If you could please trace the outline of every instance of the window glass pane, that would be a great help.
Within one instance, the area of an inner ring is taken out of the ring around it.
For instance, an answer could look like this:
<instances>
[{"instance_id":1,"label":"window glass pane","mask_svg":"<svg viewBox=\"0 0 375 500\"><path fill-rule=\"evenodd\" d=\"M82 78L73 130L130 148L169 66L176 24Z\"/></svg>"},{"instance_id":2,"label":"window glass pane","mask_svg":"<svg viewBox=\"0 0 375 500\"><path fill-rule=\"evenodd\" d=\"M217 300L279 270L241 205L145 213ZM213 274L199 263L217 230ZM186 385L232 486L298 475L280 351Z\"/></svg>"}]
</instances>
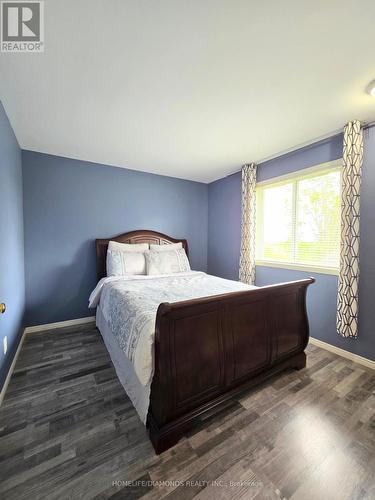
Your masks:
<instances>
[{"instance_id":1,"label":"window glass pane","mask_svg":"<svg viewBox=\"0 0 375 500\"><path fill-rule=\"evenodd\" d=\"M296 262L330 267L339 267L340 231L340 173L336 171L316 177L303 179L297 182L296 227Z\"/></svg>"},{"instance_id":2,"label":"window glass pane","mask_svg":"<svg viewBox=\"0 0 375 500\"><path fill-rule=\"evenodd\" d=\"M289 183L281 186L272 187L264 189L263 194L263 258L267 260L276 261L286 261L290 262L292 260L293 252L293 184Z\"/></svg>"}]
</instances>

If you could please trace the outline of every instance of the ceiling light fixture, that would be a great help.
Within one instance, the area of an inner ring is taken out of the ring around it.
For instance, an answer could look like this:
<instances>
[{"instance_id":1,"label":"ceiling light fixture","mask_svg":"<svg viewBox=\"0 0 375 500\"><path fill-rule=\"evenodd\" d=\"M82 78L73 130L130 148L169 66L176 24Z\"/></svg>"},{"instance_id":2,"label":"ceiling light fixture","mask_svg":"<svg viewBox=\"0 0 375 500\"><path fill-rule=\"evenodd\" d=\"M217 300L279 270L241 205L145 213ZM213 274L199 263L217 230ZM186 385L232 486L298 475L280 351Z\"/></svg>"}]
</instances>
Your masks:
<instances>
[{"instance_id":1,"label":"ceiling light fixture","mask_svg":"<svg viewBox=\"0 0 375 500\"><path fill-rule=\"evenodd\" d=\"M375 80L373 80L368 86L366 90L367 90L367 93L374 97L375 97Z\"/></svg>"}]
</instances>

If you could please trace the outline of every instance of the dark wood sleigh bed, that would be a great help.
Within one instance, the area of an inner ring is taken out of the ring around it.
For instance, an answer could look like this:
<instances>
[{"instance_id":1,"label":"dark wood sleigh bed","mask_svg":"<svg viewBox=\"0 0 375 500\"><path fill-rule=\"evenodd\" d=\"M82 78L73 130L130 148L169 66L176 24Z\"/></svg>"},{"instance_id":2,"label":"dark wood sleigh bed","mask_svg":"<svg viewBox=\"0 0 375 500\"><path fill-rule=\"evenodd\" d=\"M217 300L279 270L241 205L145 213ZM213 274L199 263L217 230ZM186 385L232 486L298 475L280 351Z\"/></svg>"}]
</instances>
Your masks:
<instances>
[{"instance_id":1,"label":"dark wood sleigh bed","mask_svg":"<svg viewBox=\"0 0 375 500\"><path fill-rule=\"evenodd\" d=\"M147 421L150 437L156 453L161 453L175 444L193 425L196 419L215 412L237 394L288 368L300 369L306 366L305 350L309 336L309 329L306 308L306 292L309 285L316 280L311 278L303 280L262 287L253 290L236 292L174 303L161 303L157 311L155 337L155 370L151 387L150 403ZM96 239L97 267L98 280L106 275L106 255L109 242L167 244L181 241L188 255L187 240L175 239L155 231L139 230L104 239Z\"/></svg>"}]
</instances>

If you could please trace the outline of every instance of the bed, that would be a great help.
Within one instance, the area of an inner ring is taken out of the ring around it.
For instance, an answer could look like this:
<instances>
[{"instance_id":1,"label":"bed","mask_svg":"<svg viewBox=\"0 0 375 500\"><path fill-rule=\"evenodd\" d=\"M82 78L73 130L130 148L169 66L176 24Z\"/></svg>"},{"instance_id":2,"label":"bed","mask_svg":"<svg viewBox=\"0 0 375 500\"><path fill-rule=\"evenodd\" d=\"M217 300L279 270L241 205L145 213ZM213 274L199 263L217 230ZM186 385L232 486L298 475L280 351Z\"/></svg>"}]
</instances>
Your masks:
<instances>
[{"instance_id":1,"label":"bed","mask_svg":"<svg viewBox=\"0 0 375 500\"><path fill-rule=\"evenodd\" d=\"M151 441L157 454L171 447L200 419L219 411L233 397L285 369L302 369L306 364L305 348L308 342L309 330L306 308L306 292L309 285L314 282L313 278L259 288L193 271L173 276L146 276L134 278L106 278L106 257L109 241L131 244L142 243L165 245L181 242L188 256L188 242L183 239L176 239L154 231L139 230L96 241L98 285L90 298L92 307L97 307L96 321L112 360L119 378L142 420L148 428Z\"/></svg>"}]
</instances>

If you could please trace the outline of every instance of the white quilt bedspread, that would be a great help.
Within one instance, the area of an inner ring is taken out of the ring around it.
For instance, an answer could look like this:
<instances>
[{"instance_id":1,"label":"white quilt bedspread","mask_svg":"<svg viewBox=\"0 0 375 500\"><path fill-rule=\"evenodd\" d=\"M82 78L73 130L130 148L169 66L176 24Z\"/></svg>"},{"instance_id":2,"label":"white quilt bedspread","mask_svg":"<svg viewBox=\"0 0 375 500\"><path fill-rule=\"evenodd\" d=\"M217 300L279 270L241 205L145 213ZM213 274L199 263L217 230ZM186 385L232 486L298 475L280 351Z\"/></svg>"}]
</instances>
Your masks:
<instances>
[{"instance_id":1,"label":"white quilt bedspread","mask_svg":"<svg viewBox=\"0 0 375 500\"><path fill-rule=\"evenodd\" d=\"M169 275L109 277L101 279L89 298L89 307L93 308L100 304L103 315L119 345L122 351L133 364L135 372L141 384L145 386L151 381L153 374L153 350L156 315L158 306L165 301L170 303L197 298L250 289L255 287L238 282L215 277L202 272L191 271Z\"/></svg>"}]
</instances>

